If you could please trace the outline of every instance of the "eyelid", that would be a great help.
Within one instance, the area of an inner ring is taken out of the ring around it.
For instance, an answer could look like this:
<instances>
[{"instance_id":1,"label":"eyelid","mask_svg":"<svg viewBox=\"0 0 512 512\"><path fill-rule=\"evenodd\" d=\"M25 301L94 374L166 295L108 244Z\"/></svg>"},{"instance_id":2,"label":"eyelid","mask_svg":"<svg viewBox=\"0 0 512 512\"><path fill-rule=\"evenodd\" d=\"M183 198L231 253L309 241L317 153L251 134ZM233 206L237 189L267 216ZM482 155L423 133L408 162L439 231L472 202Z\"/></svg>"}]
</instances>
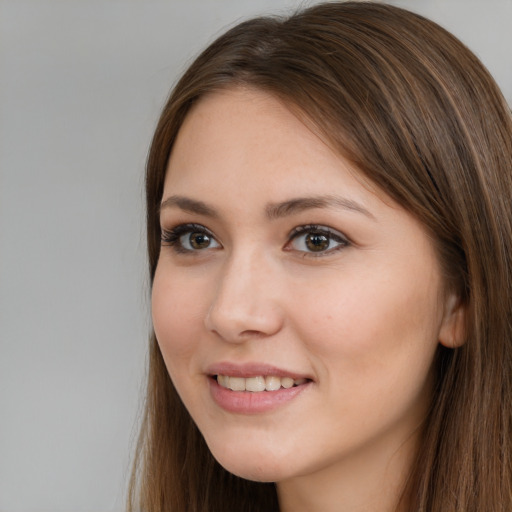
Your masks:
<instances>
[{"instance_id":1,"label":"eyelid","mask_svg":"<svg viewBox=\"0 0 512 512\"><path fill-rule=\"evenodd\" d=\"M338 230L325 225L317 224L304 224L306 225L301 225L294 228L290 231L289 238L292 238L297 235L306 232L319 232L335 236L347 241L348 243L348 237Z\"/></svg>"}]
</instances>

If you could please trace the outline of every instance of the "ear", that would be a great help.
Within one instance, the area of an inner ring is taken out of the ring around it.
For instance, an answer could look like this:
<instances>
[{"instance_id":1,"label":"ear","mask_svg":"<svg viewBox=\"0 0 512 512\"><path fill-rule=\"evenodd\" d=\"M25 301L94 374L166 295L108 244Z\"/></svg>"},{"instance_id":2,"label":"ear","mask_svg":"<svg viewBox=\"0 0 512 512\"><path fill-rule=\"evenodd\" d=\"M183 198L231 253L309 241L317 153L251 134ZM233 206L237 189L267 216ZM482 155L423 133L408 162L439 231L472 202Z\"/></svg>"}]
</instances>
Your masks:
<instances>
[{"instance_id":1,"label":"ear","mask_svg":"<svg viewBox=\"0 0 512 512\"><path fill-rule=\"evenodd\" d=\"M454 348L462 346L466 340L465 324L466 316L466 309L457 295L453 294L449 294L445 301L443 319L439 334L439 342L447 348Z\"/></svg>"}]
</instances>

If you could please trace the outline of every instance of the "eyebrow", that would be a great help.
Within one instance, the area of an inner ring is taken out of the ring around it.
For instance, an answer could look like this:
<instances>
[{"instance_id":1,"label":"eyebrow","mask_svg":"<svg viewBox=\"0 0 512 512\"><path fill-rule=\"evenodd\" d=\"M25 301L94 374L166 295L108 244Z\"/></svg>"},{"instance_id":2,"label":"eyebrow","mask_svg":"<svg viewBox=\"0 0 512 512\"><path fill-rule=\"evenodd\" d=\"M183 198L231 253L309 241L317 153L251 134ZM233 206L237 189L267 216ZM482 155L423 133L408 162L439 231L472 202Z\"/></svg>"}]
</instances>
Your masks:
<instances>
[{"instance_id":1,"label":"eyebrow","mask_svg":"<svg viewBox=\"0 0 512 512\"><path fill-rule=\"evenodd\" d=\"M182 196L178 196L174 195L176 196L171 196L164 200L160 205L160 211L165 208L172 207L174 206L179 208L184 211L195 214L199 214L205 216L216 218L219 216L215 209L209 206L202 201L196 200Z\"/></svg>"},{"instance_id":2,"label":"eyebrow","mask_svg":"<svg viewBox=\"0 0 512 512\"><path fill-rule=\"evenodd\" d=\"M293 199L279 203L271 203L266 208L266 214L269 219L275 219L284 217L305 211L311 209L332 208L341 209L363 214L371 219L375 220L374 215L358 202L344 197L329 195L324 196L304 197Z\"/></svg>"},{"instance_id":3,"label":"eyebrow","mask_svg":"<svg viewBox=\"0 0 512 512\"><path fill-rule=\"evenodd\" d=\"M351 211L365 215L371 219L376 220L373 214L358 202L344 197L329 195L324 196L304 197L291 199L283 202L268 204L265 209L266 216L271 220L278 219L312 209L333 208ZM160 206L160 211L166 208L173 207L177 207L184 211L209 217L218 218L219 214L215 209L204 202L183 196L174 195L169 197L163 201Z\"/></svg>"}]
</instances>

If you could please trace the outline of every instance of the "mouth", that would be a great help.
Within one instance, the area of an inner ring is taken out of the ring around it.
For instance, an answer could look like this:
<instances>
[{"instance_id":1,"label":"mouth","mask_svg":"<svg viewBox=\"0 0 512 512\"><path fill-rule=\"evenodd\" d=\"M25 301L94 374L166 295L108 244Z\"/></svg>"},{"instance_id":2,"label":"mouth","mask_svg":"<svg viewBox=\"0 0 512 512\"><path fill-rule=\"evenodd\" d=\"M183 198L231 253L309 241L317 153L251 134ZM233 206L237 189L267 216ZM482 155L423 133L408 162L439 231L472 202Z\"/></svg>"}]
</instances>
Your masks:
<instances>
[{"instance_id":1,"label":"mouth","mask_svg":"<svg viewBox=\"0 0 512 512\"><path fill-rule=\"evenodd\" d=\"M276 366L258 362L236 363L226 361L213 364L206 369L211 397L218 406L228 412L240 415L249 415L270 413L297 400L299 396L306 395L311 389L314 382L313 376Z\"/></svg>"},{"instance_id":2,"label":"mouth","mask_svg":"<svg viewBox=\"0 0 512 512\"><path fill-rule=\"evenodd\" d=\"M290 377L283 377L272 375L261 375L244 378L243 377L219 374L211 376L218 383L220 387L234 391L247 391L255 393L266 392L274 392L283 389L288 389L306 384L310 379L304 378L294 379Z\"/></svg>"}]
</instances>

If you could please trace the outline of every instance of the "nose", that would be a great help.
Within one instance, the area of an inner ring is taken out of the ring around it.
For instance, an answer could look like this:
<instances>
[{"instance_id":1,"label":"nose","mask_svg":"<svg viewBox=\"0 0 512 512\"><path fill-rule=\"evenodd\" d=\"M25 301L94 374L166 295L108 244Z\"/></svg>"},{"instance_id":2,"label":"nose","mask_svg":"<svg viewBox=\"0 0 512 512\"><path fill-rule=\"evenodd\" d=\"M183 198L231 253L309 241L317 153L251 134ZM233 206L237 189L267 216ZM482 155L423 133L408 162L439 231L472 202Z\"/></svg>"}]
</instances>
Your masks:
<instances>
[{"instance_id":1,"label":"nose","mask_svg":"<svg viewBox=\"0 0 512 512\"><path fill-rule=\"evenodd\" d=\"M253 253L234 255L228 259L220 271L214 297L205 319L206 328L228 342L239 343L252 338L267 337L277 333L283 326L283 316L278 297L279 281L278 273L270 261L266 260L264 256Z\"/></svg>"}]
</instances>

